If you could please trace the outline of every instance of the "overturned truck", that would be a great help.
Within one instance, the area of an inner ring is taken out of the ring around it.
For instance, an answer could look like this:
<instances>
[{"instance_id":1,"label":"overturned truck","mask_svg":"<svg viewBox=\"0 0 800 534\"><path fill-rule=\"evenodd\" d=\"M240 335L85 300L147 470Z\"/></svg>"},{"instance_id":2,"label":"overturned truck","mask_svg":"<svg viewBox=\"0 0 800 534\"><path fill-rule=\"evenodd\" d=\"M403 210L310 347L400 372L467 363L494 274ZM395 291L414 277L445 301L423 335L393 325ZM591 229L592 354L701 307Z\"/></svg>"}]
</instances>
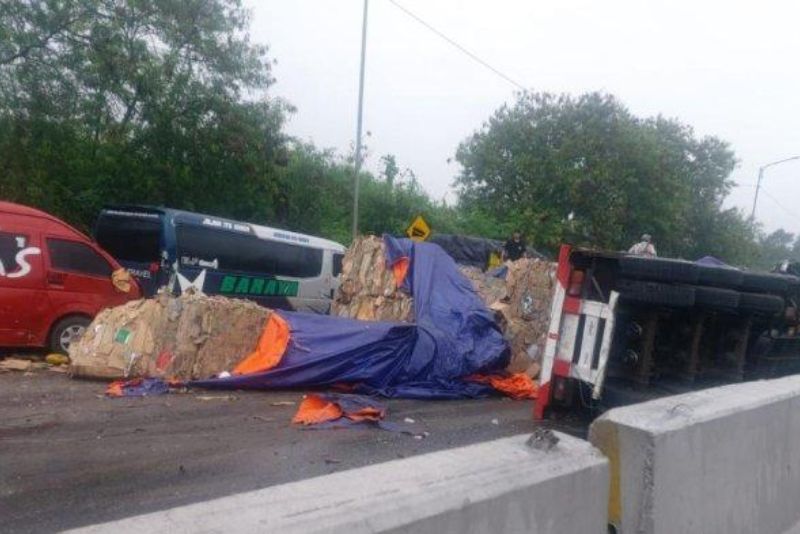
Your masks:
<instances>
[{"instance_id":1,"label":"overturned truck","mask_svg":"<svg viewBox=\"0 0 800 534\"><path fill-rule=\"evenodd\" d=\"M651 258L562 246L560 251L550 321L543 357L535 416L540 419L552 408L561 406L597 409L724 383L797 372L800 361L800 339L797 335L797 303L800 296L800 278L785 274L744 271L712 261L691 262L665 258Z\"/></svg>"}]
</instances>

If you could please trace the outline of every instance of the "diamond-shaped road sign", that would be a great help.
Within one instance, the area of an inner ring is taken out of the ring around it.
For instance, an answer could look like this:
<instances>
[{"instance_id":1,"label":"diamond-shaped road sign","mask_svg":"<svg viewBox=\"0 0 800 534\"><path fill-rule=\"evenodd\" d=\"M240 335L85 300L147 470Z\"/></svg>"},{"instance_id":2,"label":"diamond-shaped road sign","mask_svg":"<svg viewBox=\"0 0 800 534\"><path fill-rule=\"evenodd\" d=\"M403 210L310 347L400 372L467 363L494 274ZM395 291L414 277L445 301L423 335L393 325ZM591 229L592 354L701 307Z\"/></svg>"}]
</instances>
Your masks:
<instances>
[{"instance_id":1,"label":"diamond-shaped road sign","mask_svg":"<svg viewBox=\"0 0 800 534\"><path fill-rule=\"evenodd\" d=\"M431 235L431 228L422 216L418 215L406 230L406 235L413 240L418 241L424 241Z\"/></svg>"}]
</instances>

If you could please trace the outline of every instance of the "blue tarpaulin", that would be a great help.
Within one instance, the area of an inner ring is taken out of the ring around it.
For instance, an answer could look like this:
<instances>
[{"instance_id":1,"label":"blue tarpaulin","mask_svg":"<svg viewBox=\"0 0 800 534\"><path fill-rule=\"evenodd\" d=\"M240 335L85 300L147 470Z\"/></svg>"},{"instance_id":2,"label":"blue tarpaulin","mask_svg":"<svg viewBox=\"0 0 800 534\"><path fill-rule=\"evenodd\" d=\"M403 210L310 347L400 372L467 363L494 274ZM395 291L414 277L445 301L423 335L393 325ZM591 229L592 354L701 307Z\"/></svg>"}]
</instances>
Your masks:
<instances>
[{"instance_id":1,"label":"blue tarpaulin","mask_svg":"<svg viewBox=\"0 0 800 534\"><path fill-rule=\"evenodd\" d=\"M508 365L509 349L491 314L466 278L458 270L453 260L437 245L384 236L387 250L387 263L391 265L406 257L410 264L402 286L414 297L415 323L365 322L322 315L277 311L289 324L291 335L288 346L279 364L270 371L195 382L191 384L201 387L256 388L317 387L350 384L360 392L375 393L390 397L419 398L453 398L482 396L492 391L489 386L461 380L466 376L500 371Z\"/></svg>"}]
</instances>

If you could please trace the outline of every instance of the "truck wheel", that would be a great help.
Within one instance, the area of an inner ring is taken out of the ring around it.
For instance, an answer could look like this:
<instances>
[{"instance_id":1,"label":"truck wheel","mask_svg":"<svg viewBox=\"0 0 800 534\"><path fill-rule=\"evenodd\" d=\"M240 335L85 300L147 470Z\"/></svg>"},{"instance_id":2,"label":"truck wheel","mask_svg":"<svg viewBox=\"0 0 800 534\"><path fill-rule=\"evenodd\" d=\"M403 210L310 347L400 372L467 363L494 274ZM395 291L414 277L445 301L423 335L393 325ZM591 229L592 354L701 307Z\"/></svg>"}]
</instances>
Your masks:
<instances>
[{"instance_id":1,"label":"truck wheel","mask_svg":"<svg viewBox=\"0 0 800 534\"><path fill-rule=\"evenodd\" d=\"M695 290L693 287L623 279L618 281L617 286L617 290L623 300L631 302L670 306L681 307L689 307L695 305Z\"/></svg>"},{"instance_id":2,"label":"truck wheel","mask_svg":"<svg viewBox=\"0 0 800 534\"><path fill-rule=\"evenodd\" d=\"M740 299L740 293L734 290L711 287L698 286L694 288L695 292L695 306L699 307L721 309L737 309Z\"/></svg>"},{"instance_id":3,"label":"truck wheel","mask_svg":"<svg viewBox=\"0 0 800 534\"><path fill-rule=\"evenodd\" d=\"M706 266L698 265L698 284L706 286L711 286L736 289L741 286L744 275L742 271L732 268Z\"/></svg>"},{"instance_id":4,"label":"truck wheel","mask_svg":"<svg viewBox=\"0 0 800 534\"><path fill-rule=\"evenodd\" d=\"M740 293L739 309L743 311L762 313L770 315L776 315L784 310L785 304L784 299L780 297L772 295L748 293Z\"/></svg>"},{"instance_id":5,"label":"truck wheel","mask_svg":"<svg viewBox=\"0 0 800 534\"><path fill-rule=\"evenodd\" d=\"M741 287L744 291L758 292L779 293L783 294L787 292L789 287L789 282L795 277L774 273L763 273L745 272L743 276Z\"/></svg>"},{"instance_id":6,"label":"truck wheel","mask_svg":"<svg viewBox=\"0 0 800 534\"><path fill-rule=\"evenodd\" d=\"M78 340L85 332L91 321L89 318L81 316L68 316L56 323L51 332L49 342L49 347L51 352L67 354L70 345Z\"/></svg>"},{"instance_id":7,"label":"truck wheel","mask_svg":"<svg viewBox=\"0 0 800 534\"><path fill-rule=\"evenodd\" d=\"M636 256L624 256L619 259L620 272L624 275L632 278L665 282L676 282L694 284L698 279L698 267L693 263L681 260Z\"/></svg>"}]
</instances>

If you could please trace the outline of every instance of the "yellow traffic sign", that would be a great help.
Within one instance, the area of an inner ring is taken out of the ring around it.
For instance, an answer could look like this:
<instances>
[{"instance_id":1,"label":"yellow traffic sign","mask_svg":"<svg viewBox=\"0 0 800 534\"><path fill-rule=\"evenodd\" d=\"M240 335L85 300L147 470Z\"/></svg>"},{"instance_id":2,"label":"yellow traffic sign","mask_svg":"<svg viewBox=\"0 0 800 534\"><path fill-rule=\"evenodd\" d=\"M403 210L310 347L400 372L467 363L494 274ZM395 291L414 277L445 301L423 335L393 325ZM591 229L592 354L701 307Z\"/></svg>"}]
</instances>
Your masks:
<instances>
[{"instance_id":1,"label":"yellow traffic sign","mask_svg":"<svg viewBox=\"0 0 800 534\"><path fill-rule=\"evenodd\" d=\"M431 228L422 216L418 215L406 230L406 235L413 240L418 241L424 241L431 235Z\"/></svg>"}]
</instances>

